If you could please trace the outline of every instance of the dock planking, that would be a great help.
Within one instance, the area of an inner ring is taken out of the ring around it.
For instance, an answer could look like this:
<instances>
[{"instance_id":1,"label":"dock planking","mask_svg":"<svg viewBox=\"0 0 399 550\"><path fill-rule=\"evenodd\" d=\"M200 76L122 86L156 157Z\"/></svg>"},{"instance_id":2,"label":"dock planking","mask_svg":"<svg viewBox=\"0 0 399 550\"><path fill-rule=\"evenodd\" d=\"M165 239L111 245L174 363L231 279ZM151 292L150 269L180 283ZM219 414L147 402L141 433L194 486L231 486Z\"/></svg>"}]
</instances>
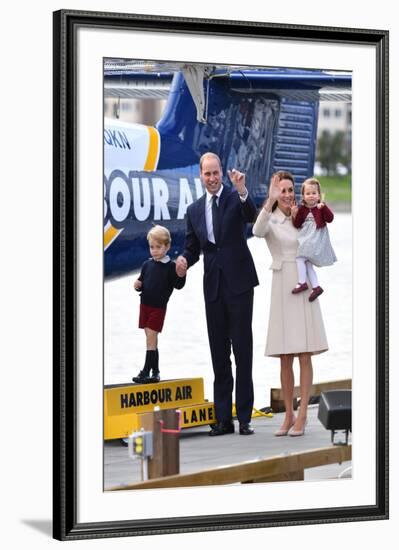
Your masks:
<instances>
[{"instance_id":1,"label":"dock planking","mask_svg":"<svg viewBox=\"0 0 399 550\"><path fill-rule=\"evenodd\" d=\"M345 462L351 459L351 445L345 446L332 446L307 451L297 452L279 456L243 462L235 465L221 466L217 468L204 470L192 473L167 476L136 483L123 487L115 487L113 490L145 489L183 487L245 483L284 481L303 481L305 469L319 466Z\"/></svg>"},{"instance_id":2,"label":"dock planking","mask_svg":"<svg viewBox=\"0 0 399 550\"><path fill-rule=\"evenodd\" d=\"M236 422L236 433L214 438L208 437L209 427L203 426L183 431L180 436L180 474L187 474L203 470L237 464L247 461L264 459L290 453L299 453L327 447L331 447L330 432L324 428L317 418L318 406L311 406L305 436L296 438L288 437L274 437L273 433L278 429L283 420L283 414L276 414L271 418L264 417L254 418L251 423L255 429L255 434L251 436L241 436L237 434L238 423ZM104 490L141 482L141 466L139 460L133 460L128 457L127 448L122 445L119 440L104 442ZM345 463L313 468L305 470L305 479L313 480L335 478L349 465Z\"/></svg>"}]
</instances>

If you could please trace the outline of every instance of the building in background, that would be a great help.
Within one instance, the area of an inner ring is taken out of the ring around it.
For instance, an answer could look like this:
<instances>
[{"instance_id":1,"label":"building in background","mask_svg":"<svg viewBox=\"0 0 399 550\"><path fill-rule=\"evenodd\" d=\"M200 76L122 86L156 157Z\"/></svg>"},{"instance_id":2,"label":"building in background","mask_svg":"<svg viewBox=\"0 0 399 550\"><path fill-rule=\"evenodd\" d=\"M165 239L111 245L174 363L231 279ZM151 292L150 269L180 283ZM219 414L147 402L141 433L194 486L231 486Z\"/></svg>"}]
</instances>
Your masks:
<instances>
[{"instance_id":1,"label":"building in background","mask_svg":"<svg viewBox=\"0 0 399 550\"><path fill-rule=\"evenodd\" d=\"M352 106L351 102L339 101L321 101L319 106L318 137L324 129L331 132L342 131L346 134L351 134L351 122Z\"/></svg>"},{"instance_id":2,"label":"building in background","mask_svg":"<svg viewBox=\"0 0 399 550\"><path fill-rule=\"evenodd\" d=\"M352 128L352 103L349 101L321 101L319 107L319 112L317 138L317 159L315 165L315 174L320 175L334 172L338 174L343 175L351 172L351 150Z\"/></svg>"}]
</instances>

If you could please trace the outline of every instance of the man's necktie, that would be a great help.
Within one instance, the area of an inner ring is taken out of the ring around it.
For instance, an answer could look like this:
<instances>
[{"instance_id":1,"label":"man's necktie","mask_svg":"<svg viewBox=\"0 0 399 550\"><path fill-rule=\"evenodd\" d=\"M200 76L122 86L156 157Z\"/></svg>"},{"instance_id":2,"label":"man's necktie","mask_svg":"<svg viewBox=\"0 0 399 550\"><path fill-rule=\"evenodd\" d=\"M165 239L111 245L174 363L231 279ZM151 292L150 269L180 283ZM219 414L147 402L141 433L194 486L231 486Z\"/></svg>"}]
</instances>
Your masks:
<instances>
[{"instance_id":1,"label":"man's necktie","mask_svg":"<svg viewBox=\"0 0 399 550\"><path fill-rule=\"evenodd\" d=\"M218 243L220 235L220 227L219 212L219 208L217 204L218 197L215 195L213 195L212 200L212 216L213 230L215 239L215 243Z\"/></svg>"}]
</instances>

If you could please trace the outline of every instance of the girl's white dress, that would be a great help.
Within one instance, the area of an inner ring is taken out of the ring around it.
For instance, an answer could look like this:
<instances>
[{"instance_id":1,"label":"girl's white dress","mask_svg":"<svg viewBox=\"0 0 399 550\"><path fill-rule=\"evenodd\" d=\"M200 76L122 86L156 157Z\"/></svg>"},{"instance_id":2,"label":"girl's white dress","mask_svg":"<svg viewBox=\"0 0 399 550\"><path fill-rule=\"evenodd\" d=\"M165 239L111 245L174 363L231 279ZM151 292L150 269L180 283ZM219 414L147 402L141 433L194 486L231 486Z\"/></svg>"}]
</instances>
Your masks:
<instances>
[{"instance_id":1,"label":"girl's white dress","mask_svg":"<svg viewBox=\"0 0 399 550\"><path fill-rule=\"evenodd\" d=\"M318 267L327 266L331 265L338 260L331 244L327 225L318 229L313 215L310 211L298 233L298 257L305 257L314 265Z\"/></svg>"},{"instance_id":2,"label":"girl's white dress","mask_svg":"<svg viewBox=\"0 0 399 550\"><path fill-rule=\"evenodd\" d=\"M264 237L272 256L272 263L271 267L273 271L269 318L265 356L279 356L283 354L297 354L305 352L316 354L327 351L328 346L319 300L309 302L310 289L295 295L291 292L297 282L297 273L296 258L298 254L298 231L292 224L291 216L287 217L278 207L273 213L268 213L262 208L253 228L253 234L258 237Z\"/></svg>"}]
</instances>

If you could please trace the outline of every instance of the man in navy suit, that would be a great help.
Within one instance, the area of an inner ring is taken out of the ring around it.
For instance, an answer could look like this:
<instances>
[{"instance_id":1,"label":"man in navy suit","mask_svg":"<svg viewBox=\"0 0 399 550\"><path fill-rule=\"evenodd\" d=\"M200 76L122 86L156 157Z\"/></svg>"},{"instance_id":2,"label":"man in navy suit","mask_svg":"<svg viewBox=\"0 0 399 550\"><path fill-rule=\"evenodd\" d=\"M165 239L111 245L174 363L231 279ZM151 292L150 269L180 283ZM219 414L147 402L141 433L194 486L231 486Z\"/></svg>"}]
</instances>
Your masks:
<instances>
[{"instance_id":1,"label":"man in navy suit","mask_svg":"<svg viewBox=\"0 0 399 550\"><path fill-rule=\"evenodd\" d=\"M247 245L246 235L247 223L253 222L256 214L256 207L249 195L245 185L245 175L235 170L227 171L233 187L227 187L222 184L223 174L219 157L212 153L205 153L200 160L200 176L207 192L187 208L187 226L184 252L177 260L177 273L183 276L187 269L198 261L202 251L204 259L204 277L203 284L209 342L214 373L214 401L217 421L210 432L211 436L234 433L234 424L232 420L232 393L234 384L230 356L232 347L236 365L236 389L235 396L237 417L239 421L239 434L250 435L255 432L250 425L254 396L252 376L252 357L253 353L252 334L253 287L259 284L253 260Z\"/></svg>"}]
</instances>

